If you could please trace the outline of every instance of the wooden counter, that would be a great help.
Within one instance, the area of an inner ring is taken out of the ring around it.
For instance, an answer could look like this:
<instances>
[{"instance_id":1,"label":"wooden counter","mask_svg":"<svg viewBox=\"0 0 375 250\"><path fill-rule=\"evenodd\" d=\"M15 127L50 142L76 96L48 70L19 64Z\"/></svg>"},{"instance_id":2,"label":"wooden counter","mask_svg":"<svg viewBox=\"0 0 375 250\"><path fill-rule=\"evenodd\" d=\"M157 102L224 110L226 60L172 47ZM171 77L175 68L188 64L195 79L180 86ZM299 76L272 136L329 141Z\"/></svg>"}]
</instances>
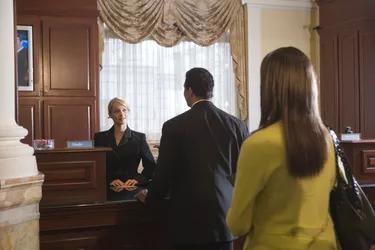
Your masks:
<instances>
[{"instance_id":1,"label":"wooden counter","mask_svg":"<svg viewBox=\"0 0 375 250\"><path fill-rule=\"evenodd\" d=\"M90 148L88 149L64 149L42 150L35 150L35 154L39 171L45 175L45 179L42 188L43 195L40 205L42 206L72 204L77 204L106 201L106 153L111 148Z\"/></svg>"},{"instance_id":2,"label":"wooden counter","mask_svg":"<svg viewBox=\"0 0 375 250\"><path fill-rule=\"evenodd\" d=\"M134 194L141 189L130 192L125 190L118 193L111 190L107 191L107 201L103 202L91 203L76 205L54 206L42 206L40 209L40 249L43 250L149 250L166 250L170 249L168 244L167 223L165 219L167 215L167 199L165 205L158 211L152 210L142 203L133 198Z\"/></svg>"},{"instance_id":3,"label":"wooden counter","mask_svg":"<svg viewBox=\"0 0 375 250\"><path fill-rule=\"evenodd\" d=\"M372 205L375 206L375 140L360 140L356 141L342 141L341 144L347 157L350 164L353 170L353 173L358 182L368 197Z\"/></svg>"}]
</instances>

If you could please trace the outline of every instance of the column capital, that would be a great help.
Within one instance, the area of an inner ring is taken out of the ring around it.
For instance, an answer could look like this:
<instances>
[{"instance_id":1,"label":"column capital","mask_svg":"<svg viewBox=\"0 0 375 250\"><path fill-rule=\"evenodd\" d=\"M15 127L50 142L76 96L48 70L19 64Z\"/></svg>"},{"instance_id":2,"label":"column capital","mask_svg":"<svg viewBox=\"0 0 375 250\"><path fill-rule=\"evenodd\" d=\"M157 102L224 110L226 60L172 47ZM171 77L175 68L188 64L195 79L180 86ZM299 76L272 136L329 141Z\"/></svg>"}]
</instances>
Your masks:
<instances>
[{"instance_id":1,"label":"column capital","mask_svg":"<svg viewBox=\"0 0 375 250\"><path fill-rule=\"evenodd\" d=\"M309 0L242 0L242 4L246 4L250 7L266 8L271 9L275 9L294 10L310 10L314 9L313 1Z\"/></svg>"}]
</instances>

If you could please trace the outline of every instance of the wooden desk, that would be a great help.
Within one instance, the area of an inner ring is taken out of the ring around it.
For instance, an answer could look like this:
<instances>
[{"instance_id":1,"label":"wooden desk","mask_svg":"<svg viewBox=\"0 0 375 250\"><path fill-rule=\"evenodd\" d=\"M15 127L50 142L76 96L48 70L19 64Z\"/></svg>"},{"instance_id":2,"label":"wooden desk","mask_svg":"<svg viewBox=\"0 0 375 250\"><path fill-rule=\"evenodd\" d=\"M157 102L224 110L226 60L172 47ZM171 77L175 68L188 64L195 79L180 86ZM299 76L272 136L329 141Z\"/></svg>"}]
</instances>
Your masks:
<instances>
[{"instance_id":1,"label":"wooden desk","mask_svg":"<svg viewBox=\"0 0 375 250\"><path fill-rule=\"evenodd\" d=\"M353 170L353 173L358 182L368 197L373 206L375 206L375 140L361 140L357 141L342 141L341 144L347 157L350 164Z\"/></svg>"},{"instance_id":2,"label":"wooden desk","mask_svg":"<svg viewBox=\"0 0 375 250\"><path fill-rule=\"evenodd\" d=\"M152 210L132 197L139 189L131 192L123 191L118 193L111 190L107 191L107 201L103 202L91 203L76 205L54 206L42 206L40 209L40 249L43 250L145 250L170 250L169 243L167 236L167 222L164 221L168 213L167 208L168 199L165 204L159 211Z\"/></svg>"},{"instance_id":3,"label":"wooden desk","mask_svg":"<svg viewBox=\"0 0 375 250\"><path fill-rule=\"evenodd\" d=\"M111 148L91 148L89 149L64 149L42 150L36 150L35 154L39 171L45 175L45 179L42 188L42 199L40 205L43 206L71 204L79 204L95 202L102 202L106 201L106 153Z\"/></svg>"}]
</instances>

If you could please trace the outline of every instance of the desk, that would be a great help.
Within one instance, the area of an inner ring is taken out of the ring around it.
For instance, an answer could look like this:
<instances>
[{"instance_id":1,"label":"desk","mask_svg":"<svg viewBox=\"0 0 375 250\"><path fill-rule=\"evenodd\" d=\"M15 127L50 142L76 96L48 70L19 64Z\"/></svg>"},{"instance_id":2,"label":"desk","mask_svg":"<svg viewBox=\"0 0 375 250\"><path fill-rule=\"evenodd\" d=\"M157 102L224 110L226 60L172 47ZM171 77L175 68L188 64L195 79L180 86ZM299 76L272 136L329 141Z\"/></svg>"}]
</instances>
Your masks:
<instances>
[{"instance_id":1,"label":"desk","mask_svg":"<svg viewBox=\"0 0 375 250\"><path fill-rule=\"evenodd\" d=\"M109 250L113 249L120 250L168 250L167 227L167 223L165 219L167 215L167 199L160 210L156 211L152 210L142 203L133 198L134 194L140 190L139 188L131 192L124 190L120 192L115 192L110 189L107 192L107 200L102 202L75 204L77 205L44 206L40 207L40 250Z\"/></svg>"},{"instance_id":2,"label":"desk","mask_svg":"<svg viewBox=\"0 0 375 250\"><path fill-rule=\"evenodd\" d=\"M35 155L39 171L45 175L45 180L42 187L42 199L40 205L43 206L71 204L79 204L106 201L106 152L112 148L89 148L87 149L64 149L42 150L35 150Z\"/></svg>"},{"instance_id":3,"label":"desk","mask_svg":"<svg viewBox=\"0 0 375 250\"><path fill-rule=\"evenodd\" d=\"M375 140L359 140L357 141L341 141L340 145L341 144L348 159L349 163L353 169L353 173L358 182L369 199L372 205L375 207Z\"/></svg>"}]
</instances>

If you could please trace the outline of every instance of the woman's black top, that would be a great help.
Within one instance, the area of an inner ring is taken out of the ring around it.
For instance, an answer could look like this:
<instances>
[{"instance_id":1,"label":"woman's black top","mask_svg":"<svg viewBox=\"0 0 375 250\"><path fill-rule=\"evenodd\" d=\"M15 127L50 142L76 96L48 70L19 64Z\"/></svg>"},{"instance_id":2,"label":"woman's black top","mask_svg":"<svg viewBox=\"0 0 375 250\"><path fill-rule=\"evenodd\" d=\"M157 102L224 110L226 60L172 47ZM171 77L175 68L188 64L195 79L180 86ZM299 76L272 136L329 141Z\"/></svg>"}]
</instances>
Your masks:
<instances>
[{"instance_id":1,"label":"woman's black top","mask_svg":"<svg viewBox=\"0 0 375 250\"><path fill-rule=\"evenodd\" d=\"M94 141L95 147L112 147L111 151L107 152L106 159L106 175L107 183L109 184L114 180L119 179L124 182L129 179L135 179L138 181L143 181L152 177L156 165L155 160L150 150L148 143L147 143L145 134L131 130L128 126L125 131L123 137L118 145L116 145L116 141L114 133L114 125L109 130L97 133L94 136ZM137 171L141 158L144 169L140 175Z\"/></svg>"}]
</instances>

